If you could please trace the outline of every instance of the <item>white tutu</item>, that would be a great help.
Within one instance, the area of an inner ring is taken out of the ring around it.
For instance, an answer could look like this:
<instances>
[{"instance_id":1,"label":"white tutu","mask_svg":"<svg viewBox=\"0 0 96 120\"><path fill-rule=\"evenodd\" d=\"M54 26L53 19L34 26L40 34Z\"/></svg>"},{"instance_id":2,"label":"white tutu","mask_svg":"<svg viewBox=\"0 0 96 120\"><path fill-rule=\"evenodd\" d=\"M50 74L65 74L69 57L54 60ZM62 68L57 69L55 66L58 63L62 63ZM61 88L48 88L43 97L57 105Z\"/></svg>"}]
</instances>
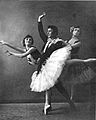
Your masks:
<instances>
[{"instance_id":1,"label":"white tutu","mask_svg":"<svg viewBox=\"0 0 96 120\"><path fill-rule=\"evenodd\" d=\"M32 76L32 81L30 86L31 90L31 91L40 92L45 91L49 89L55 85L55 84L58 80L59 76L60 76L64 66L65 66L67 58L68 59L69 59L71 51L71 48L69 44L68 46L61 48L53 52L50 56L46 61L45 65L42 65L42 67L38 75L36 70L35 72L34 72Z\"/></svg>"}]
</instances>

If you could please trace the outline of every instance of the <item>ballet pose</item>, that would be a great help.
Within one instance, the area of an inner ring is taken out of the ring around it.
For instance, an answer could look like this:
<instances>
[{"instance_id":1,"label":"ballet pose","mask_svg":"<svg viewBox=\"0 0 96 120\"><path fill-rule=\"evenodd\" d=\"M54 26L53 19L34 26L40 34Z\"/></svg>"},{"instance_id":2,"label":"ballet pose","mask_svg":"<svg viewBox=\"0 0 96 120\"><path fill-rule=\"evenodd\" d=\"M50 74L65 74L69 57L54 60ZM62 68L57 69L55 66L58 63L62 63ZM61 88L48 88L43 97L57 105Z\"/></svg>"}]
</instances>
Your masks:
<instances>
[{"instance_id":1,"label":"ballet pose","mask_svg":"<svg viewBox=\"0 0 96 120\"><path fill-rule=\"evenodd\" d=\"M94 59L81 60L79 59L70 59L71 52L72 48L74 48L79 45L75 44L71 45L70 43L66 43L61 39L58 36L58 28L56 26L52 25L50 25L48 26L47 35L44 33L42 22L42 18L47 14L44 13L38 17L38 30L41 38L45 44L44 45L42 52L42 54L39 61L37 70L33 73L32 77L32 81L30 86L31 90L31 91L40 92L45 91L45 104L44 109L43 111L45 115L52 109L51 104L51 89L54 85L58 91L65 97L67 101L73 109L75 106L70 97L66 89L63 87L61 82L59 78L62 72L62 71L67 64L73 64L77 62L78 63L85 62L96 61L95 57ZM66 72L66 69L65 70Z\"/></svg>"},{"instance_id":2,"label":"ballet pose","mask_svg":"<svg viewBox=\"0 0 96 120\"><path fill-rule=\"evenodd\" d=\"M72 65L74 64L69 65L68 72L67 70L67 75L65 77L66 81L68 81L71 85L71 98L72 100L74 89L73 90L74 86L75 85L78 83L82 83L87 82L93 79L96 75L96 74L87 64L83 63L75 63L77 64ZM70 26L70 31L72 34L72 35L71 39L66 42L68 43L72 46L72 45L77 44L77 46L73 48L72 47L71 53L71 59L77 59L75 58L79 59L79 57L78 53L81 45L81 41L79 40L80 32L80 27L78 26L72 26L71 28Z\"/></svg>"},{"instance_id":3,"label":"ballet pose","mask_svg":"<svg viewBox=\"0 0 96 120\"><path fill-rule=\"evenodd\" d=\"M39 59L41 55L40 53L34 45L33 47L33 41L34 43L33 38L31 35L27 35L27 37L26 35L22 42L23 47L25 47L25 49L23 49L15 47L9 43L4 41L0 41L1 44L4 45L5 45L19 52L20 53L15 53L7 50L6 53L9 55L13 55L17 57L24 58L22 57L27 57L27 60L30 65L36 65L37 64Z\"/></svg>"},{"instance_id":4,"label":"ballet pose","mask_svg":"<svg viewBox=\"0 0 96 120\"><path fill-rule=\"evenodd\" d=\"M3 45L8 45L6 46L10 47L15 50L20 52L21 53L16 53L9 51L7 51L8 56L9 55L13 55L20 58L27 57L28 63L33 64L39 63L38 64L38 66L37 71L34 72L32 76L32 81L30 86L31 90L31 91L40 92L45 91L45 104L44 109L43 111L45 115L52 109L51 104L51 89L54 85L60 93L64 96L72 108L75 108L74 104L70 98L70 97L66 89L63 87L61 82L59 78L63 70L65 70L66 73L66 69L64 69L67 64L84 63L92 61L96 61L96 59L88 59L84 60L78 59L70 59L70 57L72 49L76 47L78 45L76 44L65 43L62 39L58 38L58 29L57 27L52 25L50 26L48 26L48 30L47 35L45 34L43 30L42 19L45 15L45 13L38 17L38 27L39 33L41 37L45 44L44 48L43 46L42 56L39 52L33 45L33 40L32 36L28 35L23 39L23 45L25 48L24 50L17 48L10 44L6 42L2 41L0 41Z\"/></svg>"},{"instance_id":5,"label":"ballet pose","mask_svg":"<svg viewBox=\"0 0 96 120\"><path fill-rule=\"evenodd\" d=\"M65 70L66 73L66 69L64 69L67 64L84 63L92 61L96 61L96 59L88 59L84 60L78 59L70 59L71 52L73 48L77 47L79 45L75 44L65 43L62 39L58 38L58 29L56 26L52 25L48 26L48 30L47 35L45 34L43 30L42 19L45 15L45 13L38 17L38 29L40 36L44 42L45 44L43 48L42 55L39 52L33 45L33 40L32 36L28 35L23 39L23 45L25 48L24 50L17 48L10 44L6 42L2 41L0 41L1 44L6 45L19 52L21 53L16 53L9 51L7 51L8 56L9 55L13 55L20 58L27 57L28 63L33 64L39 63L38 64L38 66L37 71L34 72L32 76L32 81L30 86L31 90L31 91L40 92L45 91L45 103L44 110L43 110L45 115L52 109L51 104L51 89L54 85L60 93L64 96L72 108L75 108L74 104L70 98L70 97L66 89L63 87L61 82L59 78L63 70Z\"/></svg>"}]
</instances>

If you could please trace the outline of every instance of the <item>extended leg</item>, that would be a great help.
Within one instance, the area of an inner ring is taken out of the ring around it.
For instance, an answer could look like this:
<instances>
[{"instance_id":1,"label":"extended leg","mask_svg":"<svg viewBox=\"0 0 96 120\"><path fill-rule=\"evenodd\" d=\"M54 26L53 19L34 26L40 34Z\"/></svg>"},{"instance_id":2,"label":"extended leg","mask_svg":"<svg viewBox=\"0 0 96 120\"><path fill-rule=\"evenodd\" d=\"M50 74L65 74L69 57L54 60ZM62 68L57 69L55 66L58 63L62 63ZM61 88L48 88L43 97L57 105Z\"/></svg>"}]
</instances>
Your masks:
<instances>
[{"instance_id":1,"label":"extended leg","mask_svg":"<svg viewBox=\"0 0 96 120\"><path fill-rule=\"evenodd\" d=\"M65 62L68 64L81 63L82 63L94 62L95 61L96 63L96 58L91 58L83 60L81 59L70 59Z\"/></svg>"}]
</instances>

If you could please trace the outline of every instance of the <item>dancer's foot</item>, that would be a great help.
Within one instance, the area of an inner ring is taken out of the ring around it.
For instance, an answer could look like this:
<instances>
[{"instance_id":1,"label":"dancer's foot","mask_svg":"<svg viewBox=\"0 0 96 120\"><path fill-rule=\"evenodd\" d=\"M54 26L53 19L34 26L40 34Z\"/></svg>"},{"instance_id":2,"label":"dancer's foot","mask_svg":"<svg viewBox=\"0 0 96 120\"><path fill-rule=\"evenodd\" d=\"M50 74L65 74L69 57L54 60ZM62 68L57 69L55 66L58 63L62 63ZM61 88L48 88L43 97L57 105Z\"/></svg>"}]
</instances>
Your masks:
<instances>
[{"instance_id":1,"label":"dancer's foot","mask_svg":"<svg viewBox=\"0 0 96 120\"><path fill-rule=\"evenodd\" d=\"M42 112L46 115L48 115L48 112L52 110L52 109L51 105L45 105L45 106Z\"/></svg>"}]
</instances>

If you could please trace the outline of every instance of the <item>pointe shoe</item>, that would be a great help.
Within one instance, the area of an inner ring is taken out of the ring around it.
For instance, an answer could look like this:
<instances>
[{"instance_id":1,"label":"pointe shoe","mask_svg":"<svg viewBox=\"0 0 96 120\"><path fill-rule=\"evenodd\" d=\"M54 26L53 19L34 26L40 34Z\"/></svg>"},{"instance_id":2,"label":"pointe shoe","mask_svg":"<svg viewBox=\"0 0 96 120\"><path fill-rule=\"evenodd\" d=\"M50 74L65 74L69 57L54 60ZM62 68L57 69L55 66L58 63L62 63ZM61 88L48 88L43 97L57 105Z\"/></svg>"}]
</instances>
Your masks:
<instances>
[{"instance_id":1,"label":"pointe shoe","mask_svg":"<svg viewBox=\"0 0 96 120\"><path fill-rule=\"evenodd\" d=\"M50 111L52 110L52 106L50 105L51 106L47 109ZM44 109L42 111L44 114Z\"/></svg>"},{"instance_id":2,"label":"pointe shoe","mask_svg":"<svg viewBox=\"0 0 96 120\"><path fill-rule=\"evenodd\" d=\"M52 110L52 109L51 105L48 105L44 107L43 112L45 115L48 115L48 112Z\"/></svg>"},{"instance_id":3,"label":"pointe shoe","mask_svg":"<svg viewBox=\"0 0 96 120\"><path fill-rule=\"evenodd\" d=\"M52 107L50 106L47 111L48 111L48 112L52 110ZM42 111L43 115L44 113L44 108Z\"/></svg>"}]
</instances>

